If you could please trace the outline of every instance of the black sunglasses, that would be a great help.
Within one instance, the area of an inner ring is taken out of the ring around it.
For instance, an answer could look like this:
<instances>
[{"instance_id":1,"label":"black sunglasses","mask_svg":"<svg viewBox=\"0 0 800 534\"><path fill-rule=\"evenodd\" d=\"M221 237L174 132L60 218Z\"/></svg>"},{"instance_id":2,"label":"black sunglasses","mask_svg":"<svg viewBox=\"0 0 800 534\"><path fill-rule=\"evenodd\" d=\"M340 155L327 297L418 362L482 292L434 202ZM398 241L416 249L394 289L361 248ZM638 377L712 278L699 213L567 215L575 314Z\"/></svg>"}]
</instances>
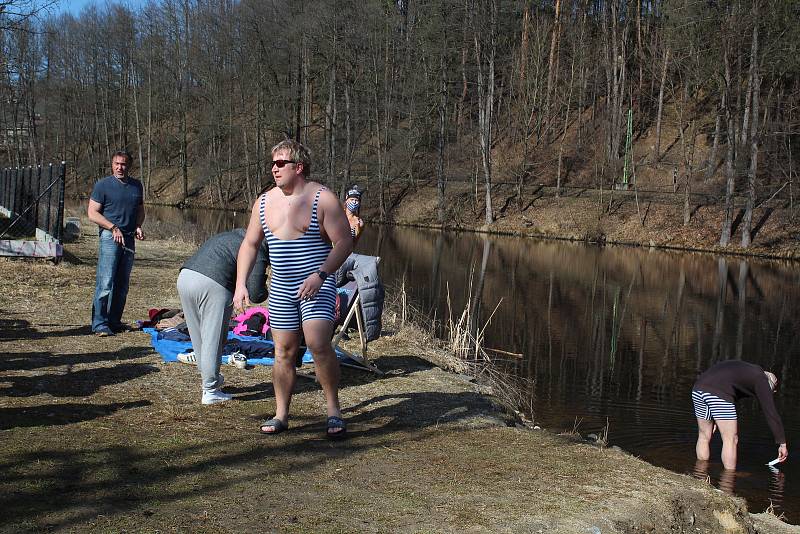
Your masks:
<instances>
[{"instance_id":1,"label":"black sunglasses","mask_svg":"<svg viewBox=\"0 0 800 534\"><path fill-rule=\"evenodd\" d=\"M277 166L278 168L282 168L287 164L293 163L297 163L297 162L289 160L284 160L281 159L277 160L273 160L271 163L271 167L273 166Z\"/></svg>"}]
</instances>

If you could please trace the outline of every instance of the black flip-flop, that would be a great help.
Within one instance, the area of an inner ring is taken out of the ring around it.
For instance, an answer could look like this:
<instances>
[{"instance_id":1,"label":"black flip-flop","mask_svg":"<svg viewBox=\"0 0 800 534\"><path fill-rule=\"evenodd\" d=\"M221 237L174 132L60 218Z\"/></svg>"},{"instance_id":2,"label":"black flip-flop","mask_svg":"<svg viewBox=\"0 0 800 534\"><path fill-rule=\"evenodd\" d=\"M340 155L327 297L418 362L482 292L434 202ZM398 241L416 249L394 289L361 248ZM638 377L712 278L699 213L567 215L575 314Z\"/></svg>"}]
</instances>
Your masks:
<instances>
[{"instance_id":1,"label":"black flip-flop","mask_svg":"<svg viewBox=\"0 0 800 534\"><path fill-rule=\"evenodd\" d=\"M275 435L287 430L289 429L288 424L277 418L273 418L263 422L260 426L260 433L268 435ZM271 431L265 431L263 427L271 427L274 429Z\"/></svg>"},{"instance_id":2,"label":"black flip-flop","mask_svg":"<svg viewBox=\"0 0 800 534\"><path fill-rule=\"evenodd\" d=\"M340 417L335 416L331 416L327 418L327 423L326 434L328 439L335 440L340 440L346 438L347 426L344 420ZM342 429L336 432L329 432L333 429Z\"/></svg>"}]
</instances>

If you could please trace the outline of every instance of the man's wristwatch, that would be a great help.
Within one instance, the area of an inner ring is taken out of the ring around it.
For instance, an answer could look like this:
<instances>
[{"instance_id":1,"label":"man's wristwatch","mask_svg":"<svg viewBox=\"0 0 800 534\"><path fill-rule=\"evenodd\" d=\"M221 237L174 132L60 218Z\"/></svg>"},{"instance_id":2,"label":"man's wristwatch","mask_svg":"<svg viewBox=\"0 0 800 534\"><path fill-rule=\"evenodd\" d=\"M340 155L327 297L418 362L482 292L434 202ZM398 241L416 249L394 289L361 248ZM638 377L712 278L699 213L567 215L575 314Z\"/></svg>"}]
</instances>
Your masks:
<instances>
[{"instance_id":1,"label":"man's wristwatch","mask_svg":"<svg viewBox=\"0 0 800 534\"><path fill-rule=\"evenodd\" d=\"M320 269L316 271L316 273L324 282L328 276L328 273Z\"/></svg>"},{"instance_id":2,"label":"man's wristwatch","mask_svg":"<svg viewBox=\"0 0 800 534\"><path fill-rule=\"evenodd\" d=\"M115 229L119 228L118 227L118 226L114 224L110 229L111 232L113 233Z\"/></svg>"}]
</instances>

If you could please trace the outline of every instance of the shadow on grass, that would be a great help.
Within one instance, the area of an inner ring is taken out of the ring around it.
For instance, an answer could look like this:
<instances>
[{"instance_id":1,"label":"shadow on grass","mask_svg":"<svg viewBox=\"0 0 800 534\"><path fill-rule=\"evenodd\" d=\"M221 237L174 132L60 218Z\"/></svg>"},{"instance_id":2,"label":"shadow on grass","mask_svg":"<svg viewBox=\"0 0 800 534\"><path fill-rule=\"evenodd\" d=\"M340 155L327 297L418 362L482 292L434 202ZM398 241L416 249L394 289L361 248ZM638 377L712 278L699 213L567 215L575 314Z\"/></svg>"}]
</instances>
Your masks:
<instances>
[{"instance_id":1,"label":"shadow on grass","mask_svg":"<svg viewBox=\"0 0 800 534\"><path fill-rule=\"evenodd\" d=\"M91 353L85 354L63 354L57 355L47 352L0 353L0 371L20 371L44 368L115 361L132 360L152 356L152 350L148 348L127 347L114 352Z\"/></svg>"},{"instance_id":2,"label":"shadow on grass","mask_svg":"<svg viewBox=\"0 0 800 534\"><path fill-rule=\"evenodd\" d=\"M159 371L157 367L145 364L123 364L110 367L101 367L76 371L57 372L33 376L6 376L0 379L7 386L0 388L0 397L26 397L46 394L56 397L85 397L96 393L101 387L126 382ZM99 357L99 355L86 355L90 357Z\"/></svg>"},{"instance_id":3,"label":"shadow on grass","mask_svg":"<svg viewBox=\"0 0 800 534\"><path fill-rule=\"evenodd\" d=\"M149 406L150 401L138 401L105 404L71 403L45 405L30 407L0 408L0 430L7 430L13 428L18 428L42 426L58 426L91 420L110 415L120 410Z\"/></svg>"},{"instance_id":4,"label":"shadow on grass","mask_svg":"<svg viewBox=\"0 0 800 534\"><path fill-rule=\"evenodd\" d=\"M431 363L421 358L410 356L385 356L369 361L380 368L385 374L378 375L368 370L357 369L352 367L341 367L342 377L340 383L340 389L368 384L387 378L406 376L435 367ZM243 387L224 386L224 391L233 394L237 394L237 401L253 401L274 398L274 389L271 381L259 384ZM320 384L315 381L313 364L306 364L298 370L298 377L292 394L321 390Z\"/></svg>"},{"instance_id":5,"label":"shadow on grass","mask_svg":"<svg viewBox=\"0 0 800 534\"><path fill-rule=\"evenodd\" d=\"M90 325L73 325L66 329L62 330L44 332L37 330L28 320L14 319L0 319L0 340L8 341L21 340L32 340L61 337L80 336L92 334Z\"/></svg>"},{"instance_id":6,"label":"shadow on grass","mask_svg":"<svg viewBox=\"0 0 800 534\"><path fill-rule=\"evenodd\" d=\"M356 456L371 450L402 446L406 448L440 433L439 425L483 415L487 405L478 394L422 392L375 396L350 409L367 410L349 419L351 438L341 442L331 442L323 437L324 420L294 427L279 436L263 437L251 427L232 437L230 428L220 430L214 434L188 434L149 424L135 428L135 444L127 445L128 435L114 436L125 444L103 444L93 435L91 426L81 427L81 439L70 439L65 433L57 445L37 442L22 450L0 453L0 509L4 510L4 523L19 529L81 529L101 515L113 517L114 528L136 528L138 514L133 511L146 506L151 516L154 506L162 516L180 505L184 513L177 521L191 522L191 510L199 494L216 499L251 491L254 497L264 496L263 491L284 492L294 478L313 477L329 460ZM398 436L394 433L399 427L416 431ZM373 426L363 431L355 432L358 425ZM304 430L314 431L318 437L311 437ZM457 433L465 430L456 426L451 431ZM122 432L132 432L127 426L121 426ZM274 485L264 485L272 479Z\"/></svg>"}]
</instances>

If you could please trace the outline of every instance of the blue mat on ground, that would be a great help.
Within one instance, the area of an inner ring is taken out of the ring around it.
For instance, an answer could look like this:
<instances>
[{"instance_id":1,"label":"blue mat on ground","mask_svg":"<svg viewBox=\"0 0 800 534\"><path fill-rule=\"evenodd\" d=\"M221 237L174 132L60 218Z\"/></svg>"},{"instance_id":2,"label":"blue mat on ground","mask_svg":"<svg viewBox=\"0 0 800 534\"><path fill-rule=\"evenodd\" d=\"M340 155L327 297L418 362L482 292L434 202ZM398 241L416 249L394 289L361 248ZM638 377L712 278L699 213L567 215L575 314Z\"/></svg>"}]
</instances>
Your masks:
<instances>
[{"instance_id":1,"label":"blue mat on ground","mask_svg":"<svg viewBox=\"0 0 800 534\"><path fill-rule=\"evenodd\" d=\"M237 350L248 356L248 365L274 365L274 357L268 356L256 356L260 353L266 353L273 354L274 346L273 342L259 337L237 335L228 331L228 341L224 347L221 359L223 364L227 362L228 355ZM178 354L186 352L192 349L192 344L186 335L177 334L173 328L168 331L159 331L153 328L143 328L142 330L151 336L152 347L162 356L164 362L176 362ZM311 351L307 350L303 357L303 364L313 362ZM341 360L349 359L337 350L337 357Z\"/></svg>"}]
</instances>

